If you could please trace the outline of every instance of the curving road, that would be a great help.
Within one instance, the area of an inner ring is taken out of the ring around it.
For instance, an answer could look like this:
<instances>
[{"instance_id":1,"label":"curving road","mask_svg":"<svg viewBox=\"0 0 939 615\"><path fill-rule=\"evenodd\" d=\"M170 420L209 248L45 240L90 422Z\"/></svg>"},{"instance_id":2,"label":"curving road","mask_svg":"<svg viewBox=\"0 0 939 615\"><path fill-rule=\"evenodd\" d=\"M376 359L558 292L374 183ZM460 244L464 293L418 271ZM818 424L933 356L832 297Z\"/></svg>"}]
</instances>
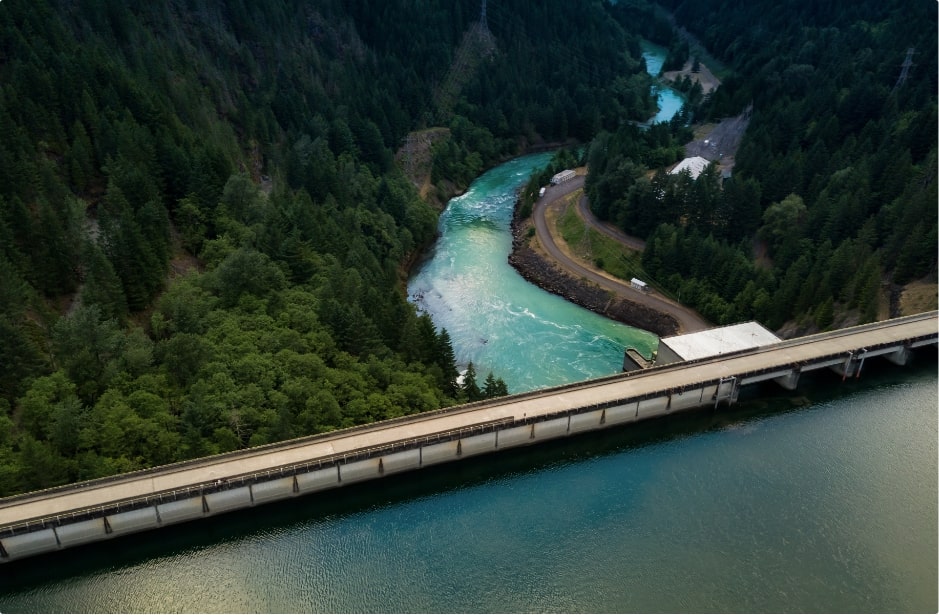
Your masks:
<instances>
[{"instance_id":1,"label":"curving road","mask_svg":"<svg viewBox=\"0 0 939 615\"><path fill-rule=\"evenodd\" d=\"M585 278L625 299L648 306L650 308L673 316L679 324L680 333L688 333L707 329L712 326L695 311L661 295L653 290L647 293L632 288L630 284L611 275L572 258L559 248L547 222L546 213L549 207L562 198L582 188L585 176L579 175L574 179L556 186L549 186L542 197L537 200L533 208L532 217L535 226L537 237L548 253L562 268L571 273ZM579 214L589 226L634 250L643 250L646 243L598 220L589 209L586 196L582 196L577 205Z\"/></svg>"}]
</instances>

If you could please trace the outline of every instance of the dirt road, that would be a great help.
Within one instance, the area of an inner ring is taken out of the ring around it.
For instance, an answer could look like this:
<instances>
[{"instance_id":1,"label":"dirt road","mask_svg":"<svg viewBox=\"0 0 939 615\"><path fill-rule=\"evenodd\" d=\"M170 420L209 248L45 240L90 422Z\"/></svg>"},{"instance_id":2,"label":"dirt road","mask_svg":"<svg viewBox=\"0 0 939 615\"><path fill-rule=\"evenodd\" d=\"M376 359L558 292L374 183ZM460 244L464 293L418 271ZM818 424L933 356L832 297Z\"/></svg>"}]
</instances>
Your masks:
<instances>
[{"instance_id":1,"label":"dirt road","mask_svg":"<svg viewBox=\"0 0 939 615\"><path fill-rule=\"evenodd\" d=\"M575 275L584 278L613 293L620 297L672 316L678 321L681 333L687 333L710 328L710 324L694 311L671 300L653 291L645 292L632 288L630 284L575 258L560 248L547 221L546 214L548 209L563 198L583 188L584 176L580 175L574 179L557 186L548 187L544 195L534 205L532 217L538 239L551 258L562 268ZM588 209L586 195L579 199L578 209L587 224L633 249L639 250L644 249L645 243L641 240L627 235L620 230L600 222Z\"/></svg>"}]
</instances>

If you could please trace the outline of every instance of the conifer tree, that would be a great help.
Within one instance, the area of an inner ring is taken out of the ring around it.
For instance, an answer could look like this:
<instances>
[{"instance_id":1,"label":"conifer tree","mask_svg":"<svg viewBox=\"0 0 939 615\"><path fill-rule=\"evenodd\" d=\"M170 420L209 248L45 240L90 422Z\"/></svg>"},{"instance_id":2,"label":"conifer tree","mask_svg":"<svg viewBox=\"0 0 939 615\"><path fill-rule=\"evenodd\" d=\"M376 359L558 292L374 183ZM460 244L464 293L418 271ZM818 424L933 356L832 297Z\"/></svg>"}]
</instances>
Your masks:
<instances>
[{"instance_id":1,"label":"conifer tree","mask_svg":"<svg viewBox=\"0 0 939 615\"><path fill-rule=\"evenodd\" d=\"M461 388L464 399L469 402L478 401L484 397L478 385L476 378L476 371L473 363L469 362L464 374Z\"/></svg>"}]
</instances>

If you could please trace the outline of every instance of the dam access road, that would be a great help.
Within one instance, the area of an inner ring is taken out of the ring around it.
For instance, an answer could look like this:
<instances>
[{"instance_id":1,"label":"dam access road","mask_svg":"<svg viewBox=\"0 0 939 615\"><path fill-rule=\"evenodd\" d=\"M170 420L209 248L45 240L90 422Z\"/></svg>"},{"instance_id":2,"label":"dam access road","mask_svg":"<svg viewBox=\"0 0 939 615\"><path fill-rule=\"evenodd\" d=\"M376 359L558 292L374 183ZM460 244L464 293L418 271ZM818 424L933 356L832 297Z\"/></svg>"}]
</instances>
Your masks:
<instances>
[{"instance_id":1,"label":"dam access road","mask_svg":"<svg viewBox=\"0 0 939 615\"><path fill-rule=\"evenodd\" d=\"M699 407L716 407L720 401L733 403L741 386L770 379L794 389L801 373L830 366L846 377L858 377L867 358L881 356L905 364L912 349L937 343L937 313L933 312L783 341L749 350L695 361L684 362L447 409L127 474L0 499L0 562L242 508L470 456Z\"/></svg>"},{"instance_id":2,"label":"dam access road","mask_svg":"<svg viewBox=\"0 0 939 615\"><path fill-rule=\"evenodd\" d=\"M574 179L555 186L547 186L544 195L537 200L531 212L537 238L548 254L561 268L579 277L584 278L604 289L624 298L675 318L679 325L679 333L689 333L707 329L711 326L695 311L669 299L652 290L645 292L632 288L630 284L573 257L560 248L549 226L546 215L549 208L556 206L562 199L583 188L585 176L580 174ZM587 225L614 239L630 249L640 251L644 249L644 242L598 220L590 211L586 195L582 195L578 200L578 213Z\"/></svg>"}]
</instances>

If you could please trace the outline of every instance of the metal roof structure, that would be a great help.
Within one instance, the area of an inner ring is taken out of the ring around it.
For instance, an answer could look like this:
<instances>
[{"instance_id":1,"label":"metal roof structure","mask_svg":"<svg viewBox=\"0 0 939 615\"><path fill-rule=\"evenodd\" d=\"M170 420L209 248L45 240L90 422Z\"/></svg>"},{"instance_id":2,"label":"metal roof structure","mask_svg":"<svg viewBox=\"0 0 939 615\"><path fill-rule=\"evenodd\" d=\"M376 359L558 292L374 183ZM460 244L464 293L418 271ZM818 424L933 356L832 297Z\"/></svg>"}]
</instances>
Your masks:
<instances>
[{"instance_id":1,"label":"metal roof structure","mask_svg":"<svg viewBox=\"0 0 939 615\"><path fill-rule=\"evenodd\" d=\"M755 321L751 321L724 327L720 327L694 333L664 338L660 339L660 348L664 344L683 360L692 360L716 356L727 353L751 349L781 341L777 336Z\"/></svg>"},{"instance_id":2,"label":"metal roof structure","mask_svg":"<svg viewBox=\"0 0 939 615\"><path fill-rule=\"evenodd\" d=\"M560 172L556 174L552 177L550 181L552 185L556 185L572 179L576 176L576 171L568 169Z\"/></svg>"},{"instance_id":3,"label":"metal roof structure","mask_svg":"<svg viewBox=\"0 0 939 615\"><path fill-rule=\"evenodd\" d=\"M677 174L684 170L688 170L692 179L696 179L707 167L711 162L701 156L694 156L696 157L685 158L674 167L668 174Z\"/></svg>"}]
</instances>

